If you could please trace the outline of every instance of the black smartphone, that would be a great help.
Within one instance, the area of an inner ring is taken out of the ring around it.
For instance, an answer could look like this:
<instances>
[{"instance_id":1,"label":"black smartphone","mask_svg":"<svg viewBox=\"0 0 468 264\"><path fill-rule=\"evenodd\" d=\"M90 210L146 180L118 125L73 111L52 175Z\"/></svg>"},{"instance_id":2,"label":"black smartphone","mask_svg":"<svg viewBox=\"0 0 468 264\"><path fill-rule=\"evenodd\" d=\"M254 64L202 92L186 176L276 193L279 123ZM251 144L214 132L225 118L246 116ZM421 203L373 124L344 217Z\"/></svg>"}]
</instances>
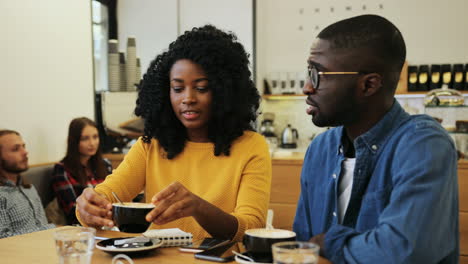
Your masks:
<instances>
[{"instance_id":1,"label":"black smartphone","mask_svg":"<svg viewBox=\"0 0 468 264\"><path fill-rule=\"evenodd\" d=\"M212 261L221 262L229 262L234 260L234 254L231 252L234 250L239 252L239 247L237 242L231 242L227 244L222 246L218 246L195 254L195 258Z\"/></svg>"},{"instance_id":2,"label":"black smartphone","mask_svg":"<svg viewBox=\"0 0 468 264\"><path fill-rule=\"evenodd\" d=\"M208 249L219 246L224 245L230 242L230 240L217 239L213 238L204 238L206 239L195 240L190 244L179 247L179 250L183 252L187 252L196 253L201 252Z\"/></svg>"}]
</instances>

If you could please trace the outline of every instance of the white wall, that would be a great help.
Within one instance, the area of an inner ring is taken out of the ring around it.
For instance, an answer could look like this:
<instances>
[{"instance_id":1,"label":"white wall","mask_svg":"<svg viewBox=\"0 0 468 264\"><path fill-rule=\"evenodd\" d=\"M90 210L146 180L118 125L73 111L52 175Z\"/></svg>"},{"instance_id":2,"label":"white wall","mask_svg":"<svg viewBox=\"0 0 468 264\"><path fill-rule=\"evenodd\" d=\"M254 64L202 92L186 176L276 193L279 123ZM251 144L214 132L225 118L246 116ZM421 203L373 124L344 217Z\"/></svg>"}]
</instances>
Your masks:
<instances>
[{"instance_id":1,"label":"white wall","mask_svg":"<svg viewBox=\"0 0 468 264\"><path fill-rule=\"evenodd\" d=\"M148 65L158 54L167 49L169 44L175 40L177 36L194 27L204 25L208 23L212 24L221 29L233 31L244 46L249 54L253 54L253 17L252 0L199 0L195 1L191 0L119 0L118 5L118 33L120 50L125 51L127 38L129 36L136 36L137 56L141 58L142 68L142 73L146 72Z\"/></svg>"},{"instance_id":2,"label":"white wall","mask_svg":"<svg viewBox=\"0 0 468 264\"><path fill-rule=\"evenodd\" d=\"M119 131L119 126L123 123L137 117L134 114L135 106L137 98L137 92L131 91L126 92L103 92L101 95L102 105L102 109L103 121L106 128L109 128L115 131Z\"/></svg>"},{"instance_id":3,"label":"white wall","mask_svg":"<svg viewBox=\"0 0 468 264\"><path fill-rule=\"evenodd\" d=\"M240 43L242 43L247 52L251 55L250 60L253 66L252 58L253 54L253 5L252 0L238 0L234 1L230 0L199 0L195 1L191 0L179 0L179 34L183 34L185 30L190 30L194 27L198 27L207 24L212 24L221 29L227 31L233 31L236 35Z\"/></svg>"},{"instance_id":4,"label":"white wall","mask_svg":"<svg viewBox=\"0 0 468 264\"><path fill-rule=\"evenodd\" d=\"M151 61L160 53L167 48L170 43L176 39L177 35L177 1L173 0L119 0L117 13L118 25L118 33L120 50L126 53L127 41L127 36L132 36L136 37L137 56L141 58L141 70L144 75Z\"/></svg>"},{"instance_id":5,"label":"white wall","mask_svg":"<svg viewBox=\"0 0 468 264\"><path fill-rule=\"evenodd\" d=\"M433 0L356 0L352 1L332 0L323 1L317 0L257 0L257 86L262 87L262 79L268 72L287 71L306 71L306 60L311 43L317 34L326 26L339 20L364 13L372 13L382 15L394 23L401 31L405 39L407 47L407 58L410 64L463 63L468 62L468 36L465 31L468 26L467 12L468 8L468 0L451 0L447 1Z\"/></svg>"},{"instance_id":6,"label":"white wall","mask_svg":"<svg viewBox=\"0 0 468 264\"><path fill-rule=\"evenodd\" d=\"M30 164L34 164L59 160L65 153L68 124L72 118L79 116L94 118L94 106L90 1L37 0L17 0L15 1L0 1L0 31L2 35L0 43L1 56L0 65L0 88L1 92L0 115L0 128L19 130L26 142L29 153Z\"/></svg>"}]
</instances>

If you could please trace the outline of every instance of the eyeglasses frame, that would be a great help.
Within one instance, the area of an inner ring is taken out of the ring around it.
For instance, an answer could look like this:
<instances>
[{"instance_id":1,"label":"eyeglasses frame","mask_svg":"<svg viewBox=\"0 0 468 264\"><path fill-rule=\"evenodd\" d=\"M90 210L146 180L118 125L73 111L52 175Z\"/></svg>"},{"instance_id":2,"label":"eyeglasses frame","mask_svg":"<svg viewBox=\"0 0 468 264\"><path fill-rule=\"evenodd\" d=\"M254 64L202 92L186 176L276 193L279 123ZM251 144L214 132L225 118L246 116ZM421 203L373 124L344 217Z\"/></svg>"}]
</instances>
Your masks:
<instances>
[{"instance_id":1,"label":"eyeglasses frame","mask_svg":"<svg viewBox=\"0 0 468 264\"><path fill-rule=\"evenodd\" d=\"M314 90L318 90L318 89L320 82L320 75L353 75L366 74L368 73L355 71L353 72L349 72L343 71L339 72L327 71L318 71L318 69L313 65L312 65L308 67L308 78L311 82L313 86ZM316 69L315 70L317 73L317 78L316 85L314 85L314 82L312 76L312 69Z\"/></svg>"}]
</instances>

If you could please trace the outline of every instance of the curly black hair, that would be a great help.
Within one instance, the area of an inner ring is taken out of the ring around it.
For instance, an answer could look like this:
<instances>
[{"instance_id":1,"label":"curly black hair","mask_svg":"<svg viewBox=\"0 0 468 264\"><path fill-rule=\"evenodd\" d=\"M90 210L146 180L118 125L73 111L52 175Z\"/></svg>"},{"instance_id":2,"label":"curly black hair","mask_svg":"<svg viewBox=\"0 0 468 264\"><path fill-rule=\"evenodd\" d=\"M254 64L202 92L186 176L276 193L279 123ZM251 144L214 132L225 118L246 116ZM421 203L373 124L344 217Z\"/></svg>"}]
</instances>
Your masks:
<instances>
[{"instance_id":1,"label":"curly black hair","mask_svg":"<svg viewBox=\"0 0 468 264\"><path fill-rule=\"evenodd\" d=\"M252 79L249 67L248 55L241 43L237 42L237 38L232 32L226 33L211 25L206 25L186 32L169 45L169 49L156 57L151 63L138 86L138 98L136 103L135 114L144 119L144 131L143 142L150 143L152 137L157 139L167 155L167 159L172 159L183 151L187 137L186 129L176 116L170 102L170 70L175 62L182 59L187 59L201 66L208 78L208 85L212 92L213 98L211 107L212 117L208 125L208 136L210 141L214 143L214 155L218 156L222 154L229 156L232 142L247 130L254 130L252 124L256 121L260 97Z\"/></svg>"}]
</instances>

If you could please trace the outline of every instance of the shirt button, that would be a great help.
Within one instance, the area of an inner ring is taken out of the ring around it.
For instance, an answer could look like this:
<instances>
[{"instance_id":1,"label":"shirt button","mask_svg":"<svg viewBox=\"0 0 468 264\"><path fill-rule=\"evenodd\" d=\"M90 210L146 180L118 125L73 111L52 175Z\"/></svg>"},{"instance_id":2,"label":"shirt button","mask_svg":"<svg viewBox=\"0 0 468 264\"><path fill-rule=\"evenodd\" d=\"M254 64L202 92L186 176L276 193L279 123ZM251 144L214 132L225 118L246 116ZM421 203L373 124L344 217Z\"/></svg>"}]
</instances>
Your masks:
<instances>
[{"instance_id":1,"label":"shirt button","mask_svg":"<svg viewBox=\"0 0 468 264\"><path fill-rule=\"evenodd\" d=\"M372 147L370 147L374 150L377 150L378 149L377 145L372 145Z\"/></svg>"},{"instance_id":2,"label":"shirt button","mask_svg":"<svg viewBox=\"0 0 468 264\"><path fill-rule=\"evenodd\" d=\"M333 179L336 179L338 177L336 176L338 175L334 174L332 175Z\"/></svg>"},{"instance_id":3,"label":"shirt button","mask_svg":"<svg viewBox=\"0 0 468 264\"><path fill-rule=\"evenodd\" d=\"M333 212L333 216L336 217L337 216L336 212Z\"/></svg>"}]
</instances>

